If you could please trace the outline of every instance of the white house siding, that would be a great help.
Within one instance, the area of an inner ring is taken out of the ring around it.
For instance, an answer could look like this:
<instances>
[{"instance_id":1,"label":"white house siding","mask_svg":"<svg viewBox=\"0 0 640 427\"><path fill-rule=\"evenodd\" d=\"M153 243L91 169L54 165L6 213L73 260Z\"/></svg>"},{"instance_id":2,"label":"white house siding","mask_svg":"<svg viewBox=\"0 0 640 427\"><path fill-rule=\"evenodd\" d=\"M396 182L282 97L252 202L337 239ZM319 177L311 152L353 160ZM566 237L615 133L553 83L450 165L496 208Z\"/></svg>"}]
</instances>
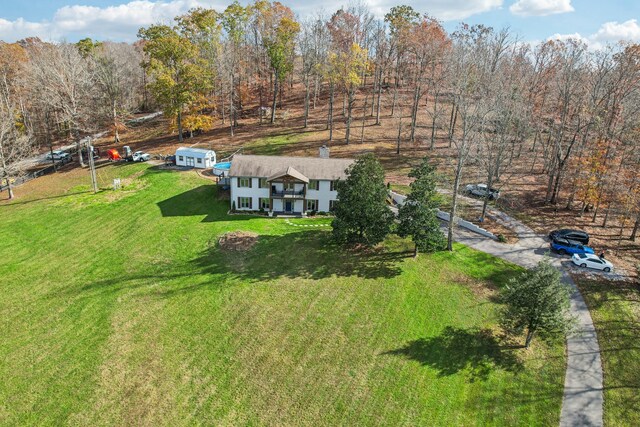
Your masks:
<instances>
[{"instance_id":1,"label":"white house siding","mask_svg":"<svg viewBox=\"0 0 640 427\"><path fill-rule=\"evenodd\" d=\"M232 177L230 186L231 194L231 205L235 204L236 210L259 210L260 206L259 202L261 198L269 198L271 185L275 186L276 191L283 191L283 183L278 183L268 184L268 188L259 188L259 184L260 178L255 177L251 177L251 187L238 187L238 177ZM337 191L330 191L330 181L326 180L319 180L319 190L311 190L307 188L306 200L318 200L318 211L329 212L330 200L337 200ZM272 203L271 210L282 213L285 209L285 199L277 198L273 198ZM289 199L294 203L292 212L301 213L306 209L304 205L306 202L301 199ZM251 208L240 208L238 200L239 197L249 197L252 199ZM295 184L295 191L300 191L304 189L304 184Z\"/></svg>"},{"instance_id":2,"label":"white house siding","mask_svg":"<svg viewBox=\"0 0 640 427\"><path fill-rule=\"evenodd\" d=\"M251 187L238 187L238 177L231 177L231 199L232 207L234 202L237 210L260 210L259 201L260 198L269 198L269 188L259 188L259 178L251 177ZM238 197L252 197L252 208L240 208L238 205Z\"/></svg>"},{"instance_id":3,"label":"white house siding","mask_svg":"<svg viewBox=\"0 0 640 427\"><path fill-rule=\"evenodd\" d=\"M283 199L273 198L273 205L272 210L276 212L285 212L285 203L290 200L293 204L291 213L302 213L304 205L302 199Z\"/></svg>"},{"instance_id":4,"label":"white house siding","mask_svg":"<svg viewBox=\"0 0 640 427\"><path fill-rule=\"evenodd\" d=\"M331 191L330 189L331 181L325 180L320 180L318 190L313 190L307 189L306 199L314 199L318 200L318 211L325 212L329 212L329 200L338 200L337 191Z\"/></svg>"}]
</instances>

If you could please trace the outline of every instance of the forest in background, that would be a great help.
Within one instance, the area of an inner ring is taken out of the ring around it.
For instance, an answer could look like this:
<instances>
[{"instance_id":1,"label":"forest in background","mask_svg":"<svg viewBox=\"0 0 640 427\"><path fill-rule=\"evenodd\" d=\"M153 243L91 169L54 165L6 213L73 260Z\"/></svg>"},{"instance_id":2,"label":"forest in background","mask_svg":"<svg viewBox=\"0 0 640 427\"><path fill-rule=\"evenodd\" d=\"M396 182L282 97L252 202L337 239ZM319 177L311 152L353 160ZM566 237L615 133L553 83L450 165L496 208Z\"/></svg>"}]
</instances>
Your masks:
<instances>
[{"instance_id":1,"label":"forest in background","mask_svg":"<svg viewBox=\"0 0 640 427\"><path fill-rule=\"evenodd\" d=\"M452 158L450 213L456 214L458 190L472 161L488 186L500 186L515 164L530 163L531 174L541 169L546 178L545 201L561 209L575 209L606 227L611 217L634 224L628 238L635 241L640 221L640 145L637 140L640 123L640 45L622 43L595 50L578 40L552 40L533 45L523 42L509 30L462 24L449 34L438 21L409 6L392 7L382 20L360 3L326 16L319 14L299 20L288 7L277 2L257 1L245 7L235 2L222 11L195 9L175 19L174 25L154 25L140 30L135 44L101 42L85 39L77 43L47 43L33 37L12 44L0 42L0 179L9 184L23 172L21 160L63 138L80 143L81 136L109 127L115 142L126 121L136 112L162 109L178 139L224 126L231 137L245 117L257 118L263 126L279 127L296 102L305 128L311 119L324 122L331 142L349 144L363 141L365 119L397 129L396 151L413 149L416 143L433 150L437 140L446 139ZM327 109L315 109L322 99L327 101Z\"/></svg>"}]
</instances>

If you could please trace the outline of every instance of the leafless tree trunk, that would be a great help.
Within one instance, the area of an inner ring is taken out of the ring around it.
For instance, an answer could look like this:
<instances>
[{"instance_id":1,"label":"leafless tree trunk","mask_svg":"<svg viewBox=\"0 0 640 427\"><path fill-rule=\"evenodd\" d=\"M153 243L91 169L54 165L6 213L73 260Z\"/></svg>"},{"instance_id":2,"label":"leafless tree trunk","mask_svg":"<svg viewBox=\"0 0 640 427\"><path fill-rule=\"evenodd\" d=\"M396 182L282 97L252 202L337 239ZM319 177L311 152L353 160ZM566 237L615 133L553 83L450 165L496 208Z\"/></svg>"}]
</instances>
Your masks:
<instances>
[{"instance_id":1,"label":"leafless tree trunk","mask_svg":"<svg viewBox=\"0 0 640 427\"><path fill-rule=\"evenodd\" d=\"M332 80L330 83L329 105L328 112L328 121L329 137L329 141L333 141L333 118L334 96L334 84Z\"/></svg>"},{"instance_id":2,"label":"leafless tree trunk","mask_svg":"<svg viewBox=\"0 0 640 427\"><path fill-rule=\"evenodd\" d=\"M275 122L276 112L277 102L277 98L279 87L279 77L277 74L274 76L273 83L273 99L272 104L271 119L271 123L274 124Z\"/></svg>"},{"instance_id":3,"label":"leafless tree trunk","mask_svg":"<svg viewBox=\"0 0 640 427\"><path fill-rule=\"evenodd\" d=\"M362 119L361 132L360 143L362 144L364 141L364 134L366 118L366 114L368 105L368 93L365 97L363 110Z\"/></svg>"},{"instance_id":4,"label":"leafless tree trunk","mask_svg":"<svg viewBox=\"0 0 640 427\"><path fill-rule=\"evenodd\" d=\"M347 113L346 122L345 139L347 146L350 141L350 133L352 118L352 114L353 108L355 101L355 92L356 88L352 86L347 92Z\"/></svg>"}]
</instances>

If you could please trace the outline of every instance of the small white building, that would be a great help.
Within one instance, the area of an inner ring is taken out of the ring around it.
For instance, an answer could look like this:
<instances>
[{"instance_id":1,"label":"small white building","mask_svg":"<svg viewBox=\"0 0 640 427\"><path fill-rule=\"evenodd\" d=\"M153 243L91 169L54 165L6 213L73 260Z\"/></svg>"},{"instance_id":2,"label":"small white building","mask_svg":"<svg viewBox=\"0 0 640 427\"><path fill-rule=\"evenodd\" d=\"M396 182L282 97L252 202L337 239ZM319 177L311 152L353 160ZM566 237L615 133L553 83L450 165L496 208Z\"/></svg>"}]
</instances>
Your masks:
<instances>
[{"instance_id":1,"label":"small white building","mask_svg":"<svg viewBox=\"0 0 640 427\"><path fill-rule=\"evenodd\" d=\"M308 211L321 212L330 212L337 197L335 185L337 181L346 179L346 169L355 161L351 159L337 159L314 157L296 157L245 155L237 155L233 157L229 174L230 179L231 207L241 211L263 211L285 214L303 214Z\"/></svg>"},{"instance_id":2,"label":"small white building","mask_svg":"<svg viewBox=\"0 0 640 427\"><path fill-rule=\"evenodd\" d=\"M211 168L216 162L216 156L214 151L205 149L181 147L176 150L176 166L184 166L198 168Z\"/></svg>"}]
</instances>

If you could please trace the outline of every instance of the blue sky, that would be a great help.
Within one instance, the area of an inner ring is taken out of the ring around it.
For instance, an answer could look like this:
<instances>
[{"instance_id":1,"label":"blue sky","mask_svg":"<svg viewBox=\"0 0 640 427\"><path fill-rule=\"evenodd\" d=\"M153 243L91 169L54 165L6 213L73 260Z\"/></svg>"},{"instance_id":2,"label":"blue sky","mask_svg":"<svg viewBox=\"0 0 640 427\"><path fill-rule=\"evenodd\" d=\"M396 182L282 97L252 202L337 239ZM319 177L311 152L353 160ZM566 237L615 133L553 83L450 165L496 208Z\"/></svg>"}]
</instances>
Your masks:
<instances>
[{"instance_id":1,"label":"blue sky","mask_svg":"<svg viewBox=\"0 0 640 427\"><path fill-rule=\"evenodd\" d=\"M450 32L462 21L472 24L483 24L499 28L508 26L525 41L545 40L551 37L579 37L595 47L623 39L640 43L640 25L636 19L640 16L640 0L420 0L416 1L364 0L376 15L382 16L391 6L404 3L423 13L428 13L442 20ZM73 41L86 36L102 40L133 41L139 27L158 22L169 22L172 17L195 6L207 6L222 10L230 1L220 0L0 0L0 40L13 41L32 35L53 41L65 39ZM327 15L343 5L348 5L349 0L315 0L293 1L281 0L302 17L322 8Z\"/></svg>"}]
</instances>

